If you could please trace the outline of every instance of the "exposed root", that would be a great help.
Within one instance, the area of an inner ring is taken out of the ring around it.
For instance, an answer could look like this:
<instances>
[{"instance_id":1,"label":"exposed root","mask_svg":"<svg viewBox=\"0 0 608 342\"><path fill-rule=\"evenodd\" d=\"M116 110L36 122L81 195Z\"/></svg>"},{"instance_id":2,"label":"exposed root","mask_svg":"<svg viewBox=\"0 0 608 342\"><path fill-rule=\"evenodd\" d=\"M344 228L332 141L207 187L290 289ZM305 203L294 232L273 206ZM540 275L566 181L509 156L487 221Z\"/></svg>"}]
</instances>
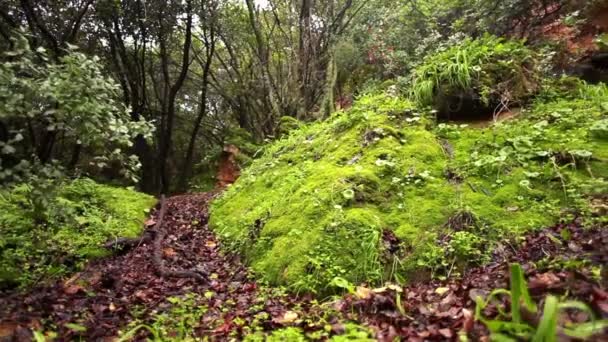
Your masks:
<instances>
[{"instance_id":1,"label":"exposed root","mask_svg":"<svg viewBox=\"0 0 608 342\"><path fill-rule=\"evenodd\" d=\"M121 251L126 251L136 247L142 244L150 242L154 237L156 232L152 230L145 230L143 236L138 238L127 238L125 237L113 239L103 244L103 248L110 249Z\"/></svg>"},{"instance_id":2,"label":"exposed root","mask_svg":"<svg viewBox=\"0 0 608 342\"><path fill-rule=\"evenodd\" d=\"M153 252L154 250L153 261L157 272L160 277L190 278L192 278L202 281L206 281L208 279L202 273L202 271L182 270L171 270L166 267L163 257L162 246L162 242L166 235L166 231L163 227L164 216L165 216L167 209L167 205L163 194L160 201L160 211L158 220L155 226L156 234L154 241Z\"/></svg>"}]
</instances>

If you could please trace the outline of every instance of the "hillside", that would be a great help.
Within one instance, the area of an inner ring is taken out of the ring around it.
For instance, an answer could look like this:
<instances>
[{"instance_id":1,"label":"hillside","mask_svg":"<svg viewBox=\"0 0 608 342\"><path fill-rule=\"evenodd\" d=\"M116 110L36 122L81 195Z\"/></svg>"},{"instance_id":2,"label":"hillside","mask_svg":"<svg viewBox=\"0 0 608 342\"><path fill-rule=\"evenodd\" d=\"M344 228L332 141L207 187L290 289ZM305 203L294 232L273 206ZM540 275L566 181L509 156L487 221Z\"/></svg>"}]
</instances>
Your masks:
<instances>
[{"instance_id":1,"label":"hillside","mask_svg":"<svg viewBox=\"0 0 608 342\"><path fill-rule=\"evenodd\" d=\"M434 123L433 114L400 97L383 94L366 95L358 99L352 109L335 113L328 121L307 125L272 145L211 208L211 226L231 249L241 252L252 267L262 278L276 285L287 285L295 291L331 292L337 290L342 278L350 282L379 284L383 281L400 281L455 274L467 266L484 263L495 250L531 231L576 219L592 224L604 219L608 152L606 117L608 88L564 79L550 82L517 117L479 127L471 127L461 123Z\"/></svg>"}]
</instances>

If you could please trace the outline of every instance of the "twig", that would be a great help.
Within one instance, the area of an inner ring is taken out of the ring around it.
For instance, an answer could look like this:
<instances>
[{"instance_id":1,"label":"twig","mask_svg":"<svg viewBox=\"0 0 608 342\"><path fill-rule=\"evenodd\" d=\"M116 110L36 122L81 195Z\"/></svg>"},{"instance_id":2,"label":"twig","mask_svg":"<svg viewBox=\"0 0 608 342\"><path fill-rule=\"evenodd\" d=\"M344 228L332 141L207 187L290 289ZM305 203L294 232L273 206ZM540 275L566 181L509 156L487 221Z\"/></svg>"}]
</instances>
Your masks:
<instances>
[{"instance_id":1,"label":"twig","mask_svg":"<svg viewBox=\"0 0 608 342\"><path fill-rule=\"evenodd\" d=\"M120 238L116 238L105 243L103 247L107 249L117 249L119 250L130 249L134 247L137 247L142 244L148 242L152 240L152 236L156 233L152 230L146 230L143 236L138 238L128 238L124 237Z\"/></svg>"}]
</instances>

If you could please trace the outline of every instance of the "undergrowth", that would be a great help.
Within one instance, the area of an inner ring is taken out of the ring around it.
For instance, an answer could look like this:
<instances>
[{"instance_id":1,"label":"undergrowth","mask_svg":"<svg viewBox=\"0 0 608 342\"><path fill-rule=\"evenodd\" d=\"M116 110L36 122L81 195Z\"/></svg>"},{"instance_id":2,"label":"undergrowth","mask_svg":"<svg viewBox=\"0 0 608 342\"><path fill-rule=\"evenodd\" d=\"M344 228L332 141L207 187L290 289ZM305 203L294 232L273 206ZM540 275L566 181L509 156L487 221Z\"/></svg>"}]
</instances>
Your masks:
<instances>
[{"instance_id":1,"label":"undergrowth","mask_svg":"<svg viewBox=\"0 0 608 342\"><path fill-rule=\"evenodd\" d=\"M135 237L140 234L147 211L155 202L152 197L127 189L98 184L91 180L83 178L58 184L44 188L51 194L46 194L44 202L37 206L33 201L39 201L40 197L32 193L40 190L29 185L21 185L0 192L0 234L3 238L0 242L0 287L28 286L51 277L62 276L81 268L86 261L92 258L108 255L108 251L100 246L109 239L116 237Z\"/></svg>"},{"instance_id":2,"label":"undergrowth","mask_svg":"<svg viewBox=\"0 0 608 342\"><path fill-rule=\"evenodd\" d=\"M608 326L608 320L597 320L591 308L582 302L562 299L552 295L547 296L544 300L542 311L530 296L522 268L519 264L512 264L510 272L510 289L497 289L491 292L487 298L477 297L476 302L475 318L483 323L490 331L492 341L503 342L523 340L537 342L551 342L561 340L566 336L570 338L585 340L600 332ZM498 318L488 318L483 315L484 309L490 305L496 305L496 299L502 296L508 297L510 305L510 312L506 312L498 303ZM580 312L589 318L587 322L579 323L573 323L559 316L567 310Z\"/></svg>"},{"instance_id":3,"label":"undergrowth","mask_svg":"<svg viewBox=\"0 0 608 342\"><path fill-rule=\"evenodd\" d=\"M420 104L426 106L440 106L451 97L458 97L467 96L477 100L487 106L503 103L521 102L534 95L538 87L538 73L535 53L528 48L520 41L512 41L488 35L476 40L467 39L463 43L428 58L414 71L411 92L413 98Z\"/></svg>"}]
</instances>

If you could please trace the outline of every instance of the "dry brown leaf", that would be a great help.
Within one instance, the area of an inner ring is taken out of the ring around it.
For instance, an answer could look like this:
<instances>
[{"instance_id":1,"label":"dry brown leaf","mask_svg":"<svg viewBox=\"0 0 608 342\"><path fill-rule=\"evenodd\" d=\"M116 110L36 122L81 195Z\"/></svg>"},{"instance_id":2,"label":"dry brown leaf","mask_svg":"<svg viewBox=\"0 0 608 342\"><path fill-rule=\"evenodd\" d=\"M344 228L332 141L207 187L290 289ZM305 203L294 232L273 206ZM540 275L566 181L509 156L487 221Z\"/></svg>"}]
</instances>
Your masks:
<instances>
[{"instance_id":1,"label":"dry brown leaf","mask_svg":"<svg viewBox=\"0 0 608 342\"><path fill-rule=\"evenodd\" d=\"M83 290L83 289L81 286L77 285L69 285L71 286L64 287L64 292L69 295L73 295Z\"/></svg>"},{"instance_id":2,"label":"dry brown leaf","mask_svg":"<svg viewBox=\"0 0 608 342\"><path fill-rule=\"evenodd\" d=\"M355 293L358 298L363 299L369 299L372 295L372 290L371 290L368 288L360 286L358 286Z\"/></svg>"}]
</instances>

